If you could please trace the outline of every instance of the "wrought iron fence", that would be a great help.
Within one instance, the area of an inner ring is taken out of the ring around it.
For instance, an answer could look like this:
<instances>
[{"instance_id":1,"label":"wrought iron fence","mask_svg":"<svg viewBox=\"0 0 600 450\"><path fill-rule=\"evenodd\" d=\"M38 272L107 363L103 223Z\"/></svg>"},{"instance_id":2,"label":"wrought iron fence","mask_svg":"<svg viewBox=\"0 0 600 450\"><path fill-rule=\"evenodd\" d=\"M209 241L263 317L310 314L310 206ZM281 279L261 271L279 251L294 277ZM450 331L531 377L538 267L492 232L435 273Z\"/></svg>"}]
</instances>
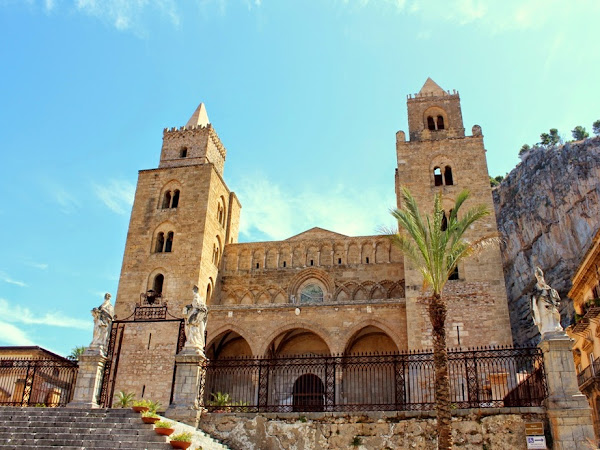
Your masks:
<instances>
[{"instance_id":1,"label":"wrought iron fence","mask_svg":"<svg viewBox=\"0 0 600 450\"><path fill-rule=\"evenodd\" d=\"M0 405L7 406L64 406L72 399L78 367L77 363L52 359L1 359L0 364Z\"/></svg>"},{"instance_id":2,"label":"wrought iron fence","mask_svg":"<svg viewBox=\"0 0 600 450\"><path fill-rule=\"evenodd\" d=\"M367 354L336 356L302 356L275 358L242 358L215 360L207 363L204 381L199 394L208 410L214 412L259 412L430 410L435 409L433 354L429 353L396 353L392 354ZM486 348L464 351L449 351L449 368L452 408L478 408L512 406L539 406L547 395L541 350L534 348Z\"/></svg>"}]
</instances>

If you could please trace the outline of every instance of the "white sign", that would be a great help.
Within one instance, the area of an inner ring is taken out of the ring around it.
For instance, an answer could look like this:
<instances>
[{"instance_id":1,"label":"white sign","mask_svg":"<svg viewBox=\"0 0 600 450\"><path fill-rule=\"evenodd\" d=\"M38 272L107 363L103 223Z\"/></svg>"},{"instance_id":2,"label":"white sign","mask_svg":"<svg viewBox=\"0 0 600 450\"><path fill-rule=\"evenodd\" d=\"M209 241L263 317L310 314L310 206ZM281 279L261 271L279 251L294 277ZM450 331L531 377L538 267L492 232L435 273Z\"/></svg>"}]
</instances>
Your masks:
<instances>
[{"instance_id":1,"label":"white sign","mask_svg":"<svg viewBox=\"0 0 600 450\"><path fill-rule=\"evenodd\" d=\"M545 436L528 436L526 437L527 441L527 449L547 449Z\"/></svg>"}]
</instances>

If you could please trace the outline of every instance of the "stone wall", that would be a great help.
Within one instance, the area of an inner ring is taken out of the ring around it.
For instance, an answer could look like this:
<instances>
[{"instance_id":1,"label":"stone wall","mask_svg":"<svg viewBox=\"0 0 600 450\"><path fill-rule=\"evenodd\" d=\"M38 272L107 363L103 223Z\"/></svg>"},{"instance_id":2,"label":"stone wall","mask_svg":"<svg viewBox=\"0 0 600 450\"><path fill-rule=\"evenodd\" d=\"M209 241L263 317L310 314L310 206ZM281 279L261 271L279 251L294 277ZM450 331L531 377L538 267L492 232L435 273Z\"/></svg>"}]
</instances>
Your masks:
<instances>
[{"instance_id":1,"label":"stone wall","mask_svg":"<svg viewBox=\"0 0 600 450\"><path fill-rule=\"evenodd\" d=\"M544 270L547 282L557 289L563 300L561 313L563 326L569 325L573 315L573 304L567 297L572 278L600 223L600 138L596 137L548 149L536 148L529 151L522 162L511 172L493 192L498 228L504 237L503 258L505 278L511 314L510 318L514 342L519 345L529 345L539 343L539 333L532 321L529 308L529 298L535 282L533 271L537 264Z\"/></svg>"},{"instance_id":2,"label":"stone wall","mask_svg":"<svg viewBox=\"0 0 600 450\"><path fill-rule=\"evenodd\" d=\"M199 427L205 432L222 441L234 450L273 449L307 450L356 448L365 449L398 449L403 448L436 449L436 424L432 412L372 413L357 415L348 415L341 413L296 413L256 415L252 414L207 414L202 417ZM453 419L454 448L475 449L526 449L525 422L547 422L542 408L501 408L484 410L459 410Z\"/></svg>"}]
</instances>

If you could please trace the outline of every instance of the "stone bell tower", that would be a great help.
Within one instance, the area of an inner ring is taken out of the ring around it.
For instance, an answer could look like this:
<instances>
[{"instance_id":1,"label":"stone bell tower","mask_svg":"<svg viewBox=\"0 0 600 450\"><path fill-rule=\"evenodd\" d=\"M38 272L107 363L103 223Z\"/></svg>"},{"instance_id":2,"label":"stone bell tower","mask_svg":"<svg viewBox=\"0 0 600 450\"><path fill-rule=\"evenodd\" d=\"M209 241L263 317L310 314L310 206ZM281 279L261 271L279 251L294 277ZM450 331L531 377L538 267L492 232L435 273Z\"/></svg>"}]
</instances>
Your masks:
<instances>
[{"instance_id":1,"label":"stone bell tower","mask_svg":"<svg viewBox=\"0 0 600 450\"><path fill-rule=\"evenodd\" d=\"M401 185L408 188L424 212L430 213L435 193L442 192L444 210L449 213L459 192L467 188L472 194L463 207L463 212L472 206L484 204L492 213L474 225L465 236L469 239L475 240L497 230L481 127L473 125L471 137L465 135L458 91L445 91L429 77L418 94L408 96L407 103L409 126L409 141L402 130L398 132L396 138L397 163L396 188L398 207L401 206ZM447 335L449 347L463 347L489 345L504 345L512 343L507 301L500 250L498 245L485 250L480 256L470 258L459 264L458 269L446 286L444 294L448 301ZM422 294L422 277L406 260L406 302L409 348L418 349L432 347L431 328L426 309L419 299Z\"/></svg>"},{"instance_id":2,"label":"stone bell tower","mask_svg":"<svg viewBox=\"0 0 600 450\"><path fill-rule=\"evenodd\" d=\"M137 398L152 398L168 406L172 381L179 322L155 321L156 317L146 317L147 306L167 306L166 319L180 318L183 306L191 302L193 285L197 285L202 296L210 304L225 244L237 241L241 205L234 193L229 190L223 179L226 150L209 120L204 105L200 104L184 127L164 129L159 168L140 171L129 227L115 306L116 319L129 321L123 327L124 338L118 338L115 349L119 354L118 370L110 376L114 379L114 393L122 390L135 393ZM147 366L150 370L139 370Z\"/></svg>"}]
</instances>

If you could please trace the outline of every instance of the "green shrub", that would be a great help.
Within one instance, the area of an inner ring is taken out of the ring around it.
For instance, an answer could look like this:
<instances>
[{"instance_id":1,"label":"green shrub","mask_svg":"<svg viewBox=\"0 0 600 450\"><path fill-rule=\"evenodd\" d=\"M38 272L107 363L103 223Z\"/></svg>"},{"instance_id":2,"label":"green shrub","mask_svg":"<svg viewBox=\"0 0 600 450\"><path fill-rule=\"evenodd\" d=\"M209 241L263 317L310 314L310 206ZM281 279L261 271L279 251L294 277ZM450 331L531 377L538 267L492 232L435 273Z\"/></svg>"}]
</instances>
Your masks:
<instances>
[{"instance_id":1,"label":"green shrub","mask_svg":"<svg viewBox=\"0 0 600 450\"><path fill-rule=\"evenodd\" d=\"M119 391L119 392L116 396L116 405L120 408L126 408L130 407L134 399L135 395L134 393L128 393L124 391Z\"/></svg>"},{"instance_id":2,"label":"green shrub","mask_svg":"<svg viewBox=\"0 0 600 450\"><path fill-rule=\"evenodd\" d=\"M162 420L156 423L155 422L155 427L158 428L172 428L173 424L173 422L165 421L166 420Z\"/></svg>"},{"instance_id":3,"label":"green shrub","mask_svg":"<svg viewBox=\"0 0 600 450\"><path fill-rule=\"evenodd\" d=\"M184 432L171 436L170 440L174 441L191 442L192 440L192 433L190 432Z\"/></svg>"}]
</instances>

